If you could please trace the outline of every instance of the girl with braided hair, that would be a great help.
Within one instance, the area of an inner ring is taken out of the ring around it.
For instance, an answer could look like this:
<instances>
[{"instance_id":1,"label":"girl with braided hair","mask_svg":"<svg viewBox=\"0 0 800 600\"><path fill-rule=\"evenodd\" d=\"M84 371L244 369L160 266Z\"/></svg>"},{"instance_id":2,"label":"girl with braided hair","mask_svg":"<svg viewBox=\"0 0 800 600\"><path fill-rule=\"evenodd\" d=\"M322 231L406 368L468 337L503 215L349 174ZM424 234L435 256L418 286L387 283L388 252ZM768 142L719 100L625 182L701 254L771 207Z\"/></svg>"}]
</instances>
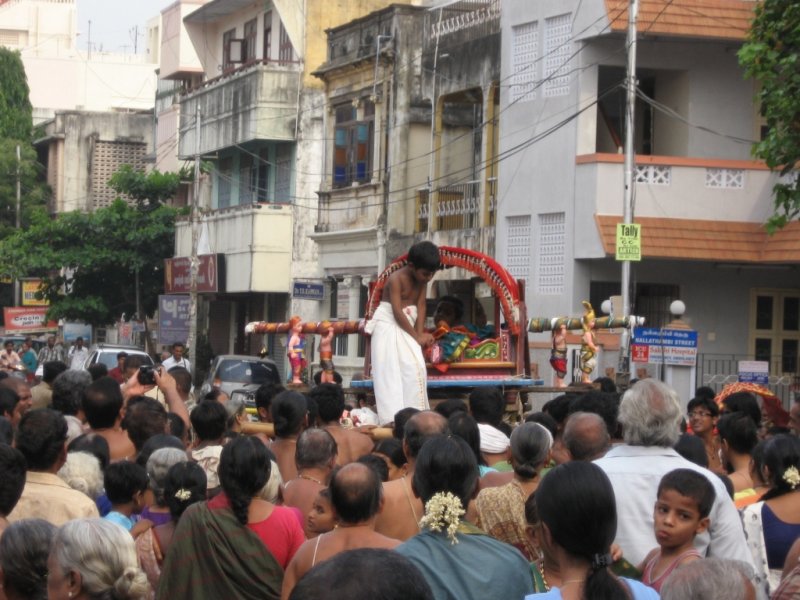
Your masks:
<instances>
[{"instance_id":1,"label":"girl with braided hair","mask_svg":"<svg viewBox=\"0 0 800 600\"><path fill-rule=\"evenodd\" d=\"M277 506L258 497L270 476L271 465L267 450L260 440L250 437L239 437L231 440L222 450L218 471L222 492L209 501L190 506L180 519L163 567L157 598L191 598L199 600L226 598L249 599L279 599L284 570L304 540L301 515L290 508Z\"/></svg>"}]
</instances>

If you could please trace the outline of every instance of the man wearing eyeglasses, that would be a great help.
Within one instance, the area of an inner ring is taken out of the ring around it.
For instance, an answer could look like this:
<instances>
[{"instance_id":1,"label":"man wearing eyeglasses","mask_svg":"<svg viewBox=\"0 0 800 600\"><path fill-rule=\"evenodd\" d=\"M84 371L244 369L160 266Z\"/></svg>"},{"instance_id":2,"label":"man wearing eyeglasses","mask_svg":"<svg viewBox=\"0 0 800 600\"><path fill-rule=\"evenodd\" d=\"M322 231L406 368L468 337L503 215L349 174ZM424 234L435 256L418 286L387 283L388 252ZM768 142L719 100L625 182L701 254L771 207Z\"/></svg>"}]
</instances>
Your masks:
<instances>
[{"instance_id":1,"label":"man wearing eyeglasses","mask_svg":"<svg viewBox=\"0 0 800 600\"><path fill-rule=\"evenodd\" d=\"M688 403L688 418L692 433L703 441L708 461L708 468L714 472L720 474L726 473L720 457L720 441L715 429L719 416L719 409L713 398L702 396L697 396Z\"/></svg>"}]
</instances>

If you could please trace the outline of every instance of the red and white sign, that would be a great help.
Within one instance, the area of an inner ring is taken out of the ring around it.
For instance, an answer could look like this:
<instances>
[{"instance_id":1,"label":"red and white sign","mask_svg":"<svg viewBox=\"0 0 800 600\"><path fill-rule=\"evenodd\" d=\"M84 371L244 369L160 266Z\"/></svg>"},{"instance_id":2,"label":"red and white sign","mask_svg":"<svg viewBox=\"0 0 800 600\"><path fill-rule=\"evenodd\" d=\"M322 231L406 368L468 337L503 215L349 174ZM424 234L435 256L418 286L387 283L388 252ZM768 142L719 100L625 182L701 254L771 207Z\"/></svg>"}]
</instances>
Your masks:
<instances>
[{"instance_id":1,"label":"red and white sign","mask_svg":"<svg viewBox=\"0 0 800 600\"><path fill-rule=\"evenodd\" d=\"M197 292L225 292L225 267L224 254L199 255L197 286ZM164 290L166 294L188 293L190 291L191 267L190 258L183 257L165 259L164 284Z\"/></svg>"},{"instance_id":2,"label":"red and white sign","mask_svg":"<svg viewBox=\"0 0 800 600\"><path fill-rule=\"evenodd\" d=\"M3 309L5 328L6 333L23 333L42 332L57 329L58 325L56 321L48 321L46 318L47 307L5 307Z\"/></svg>"},{"instance_id":3,"label":"red and white sign","mask_svg":"<svg viewBox=\"0 0 800 600\"><path fill-rule=\"evenodd\" d=\"M649 358L649 352L650 346L646 345L634 344L631 347L631 359L633 362L648 363L650 359Z\"/></svg>"}]
</instances>

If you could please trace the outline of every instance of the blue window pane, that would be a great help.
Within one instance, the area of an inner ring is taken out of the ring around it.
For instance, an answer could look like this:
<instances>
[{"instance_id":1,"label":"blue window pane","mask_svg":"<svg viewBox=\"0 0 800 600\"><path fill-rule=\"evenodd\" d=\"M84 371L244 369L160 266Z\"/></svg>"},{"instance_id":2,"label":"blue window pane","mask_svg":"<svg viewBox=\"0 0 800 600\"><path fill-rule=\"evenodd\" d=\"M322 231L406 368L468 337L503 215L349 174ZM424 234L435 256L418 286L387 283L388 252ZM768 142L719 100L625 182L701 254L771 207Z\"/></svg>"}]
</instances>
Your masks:
<instances>
[{"instance_id":1,"label":"blue window pane","mask_svg":"<svg viewBox=\"0 0 800 600\"><path fill-rule=\"evenodd\" d=\"M366 162L357 162L356 165L356 179L360 181L365 180L367 176L367 166Z\"/></svg>"},{"instance_id":2,"label":"blue window pane","mask_svg":"<svg viewBox=\"0 0 800 600\"><path fill-rule=\"evenodd\" d=\"M335 146L343 146L347 144L347 130L342 128L336 128L335 133Z\"/></svg>"},{"instance_id":3,"label":"blue window pane","mask_svg":"<svg viewBox=\"0 0 800 600\"><path fill-rule=\"evenodd\" d=\"M334 183L346 183L347 181L346 172L346 168L343 166L339 166L334 169Z\"/></svg>"}]
</instances>

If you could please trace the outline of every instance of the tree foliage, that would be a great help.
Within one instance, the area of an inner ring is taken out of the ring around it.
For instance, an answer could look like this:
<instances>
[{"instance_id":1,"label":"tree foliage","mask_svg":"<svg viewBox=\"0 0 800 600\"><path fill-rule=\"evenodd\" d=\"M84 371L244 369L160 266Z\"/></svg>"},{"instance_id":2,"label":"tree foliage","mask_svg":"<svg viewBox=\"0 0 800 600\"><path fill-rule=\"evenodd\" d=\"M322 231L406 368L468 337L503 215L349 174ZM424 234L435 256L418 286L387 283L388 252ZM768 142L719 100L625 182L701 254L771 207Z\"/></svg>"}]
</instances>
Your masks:
<instances>
[{"instance_id":1,"label":"tree foliage","mask_svg":"<svg viewBox=\"0 0 800 600\"><path fill-rule=\"evenodd\" d=\"M18 141L30 142L32 131L32 108L29 98L29 89L23 63L19 52L10 50L0 46L0 138L8 138Z\"/></svg>"},{"instance_id":2,"label":"tree foliage","mask_svg":"<svg viewBox=\"0 0 800 600\"><path fill-rule=\"evenodd\" d=\"M37 156L32 144L6 138L0 138L0 239L4 238L14 231L16 219L16 191L17 169L19 168L21 199L21 224L23 228L29 225L32 213L37 209L45 207L50 193L49 187L42 180L42 167L37 161ZM20 148L21 161L17 162L16 149L18 144Z\"/></svg>"},{"instance_id":3,"label":"tree foliage","mask_svg":"<svg viewBox=\"0 0 800 600\"><path fill-rule=\"evenodd\" d=\"M0 264L7 275L14 277L40 276L45 282L40 295L50 302L49 317L85 322L94 325L105 325L118 319L122 313L133 314L136 308L136 274L138 270L142 309L148 315L152 315L157 307L157 296L163 289L163 260L173 255L176 209L162 205L147 211L138 210L118 199L110 206L91 213L69 212L51 218L42 211L36 212L28 229L19 231L0 242Z\"/></svg>"},{"instance_id":4,"label":"tree foliage","mask_svg":"<svg viewBox=\"0 0 800 600\"><path fill-rule=\"evenodd\" d=\"M746 42L739 53L739 60L747 76L752 77L760 84L758 98L767 126L767 133L763 140L755 144L753 150L754 155L764 160L771 169L778 171L783 177L773 188L774 194L775 212L766 225L771 232L786 225L789 221L800 218L800 177L790 175L800 162L800 4L795 0L764 0L755 7L755 17Z\"/></svg>"},{"instance_id":5,"label":"tree foliage","mask_svg":"<svg viewBox=\"0 0 800 600\"><path fill-rule=\"evenodd\" d=\"M122 165L118 171L114 173L107 184L119 194L123 194L137 201L140 209L154 208L175 196L183 175L181 173L161 172L155 169L147 173L135 170L131 165Z\"/></svg>"}]
</instances>

